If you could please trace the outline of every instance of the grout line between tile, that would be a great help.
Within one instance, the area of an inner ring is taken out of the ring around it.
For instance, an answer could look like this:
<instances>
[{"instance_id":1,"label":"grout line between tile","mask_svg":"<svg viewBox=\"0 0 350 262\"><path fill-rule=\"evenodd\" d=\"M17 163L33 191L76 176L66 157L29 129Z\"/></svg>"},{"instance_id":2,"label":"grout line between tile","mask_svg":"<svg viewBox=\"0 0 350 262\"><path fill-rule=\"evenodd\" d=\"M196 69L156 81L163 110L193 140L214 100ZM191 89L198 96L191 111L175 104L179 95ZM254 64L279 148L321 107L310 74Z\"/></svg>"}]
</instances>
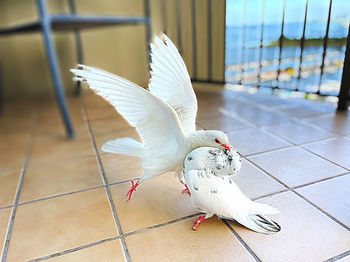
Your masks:
<instances>
[{"instance_id":1,"label":"grout line between tile","mask_svg":"<svg viewBox=\"0 0 350 262\"><path fill-rule=\"evenodd\" d=\"M293 143L286 139L282 137L277 134L275 134L268 130L263 130L266 132L273 135L278 137L284 141L292 144L291 146L287 146L282 148L278 148L261 152L256 153L247 155L244 156L247 157L270 152L275 151L282 149L294 147L297 147L315 155L344 169L348 171L350 171L350 169L349 169L338 164L328 159L309 150L303 147L303 145L305 145L319 142L331 140L335 139L341 136L336 136L324 138L310 142L308 142L297 144Z\"/></svg>"},{"instance_id":2,"label":"grout line between tile","mask_svg":"<svg viewBox=\"0 0 350 262\"><path fill-rule=\"evenodd\" d=\"M335 222L337 223L349 231L350 231L350 227L349 227L337 219L321 208L319 207L308 199L293 189L290 190L300 197L313 206L320 211L326 215Z\"/></svg>"},{"instance_id":3,"label":"grout line between tile","mask_svg":"<svg viewBox=\"0 0 350 262\"><path fill-rule=\"evenodd\" d=\"M15 198L14 204L11 215L9 223L7 230L5 242L3 248L2 256L1 258L1 262L5 262L7 260L7 256L11 238L15 218L17 210L17 204L18 204L22 188L24 177L26 170L30 157L32 151L35 133L39 118L39 117L42 107L40 106L37 110L37 114L36 119L33 120L32 128L31 129L27 147L26 154L21 171L17 188Z\"/></svg>"},{"instance_id":4,"label":"grout line between tile","mask_svg":"<svg viewBox=\"0 0 350 262\"><path fill-rule=\"evenodd\" d=\"M0 175L2 173L13 172L17 170L20 171L21 169L22 168L14 167L12 167L10 168L1 169L0 171Z\"/></svg>"},{"instance_id":5,"label":"grout line between tile","mask_svg":"<svg viewBox=\"0 0 350 262\"><path fill-rule=\"evenodd\" d=\"M290 189L286 189L278 191L271 193L267 194L253 198L250 200L254 201L267 197L273 196L283 193L290 191Z\"/></svg>"},{"instance_id":6,"label":"grout line between tile","mask_svg":"<svg viewBox=\"0 0 350 262\"><path fill-rule=\"evenodd\" d=\"M282 190L281 190L267 194L253 198L252 199L253 201L267 197L290 191L292 191L296 189L302 188L307 186L316 184L329 180L340 177L348 175L350 175L350 173L346 172L348 173L345 173L341 174L315 181L301 185L294 187Z\"/></svg>"},{"instance_id":7,"label":"grout line between tile","mask_svg":"<svg viewBox=\"0 0 350 262\"><path fill-rule=\"evenodd\" d=\"M290 189L290 187L279 179L275 177L265 170L258 165L254 162L248 158L246 157L244 157L244 159L253 165L258 169L262 171L267 175L285 187L285 188Z\"/></svg>"},{"instance_id":8,"label":"grout line between tile","mask_svg":"<svg viewBox=\"0 0 350 262\"><path fill-rule=\"evenodd\" d=\"M311 185L320 183L321 182L322 182L336 178L348 175L350 175L350 173L349 172L345 172L347 173L344 173L336 175L329 177L314 181L308 183L293 187L292 189L297 189Z\"/></svg>"},{"instance_id":9,"label":"grout line between tile","mask_svg":"<svg viewBox=\"0 0 350 262\"><path fill-rule=\"evenodd\" d=\"M109 242L114 240L123 238L150 230L165 226L190 219L199 215L201 214L199 213L195 214L183 217L163 223L155 225L145 228L130 232L114 237L105 239L95 242L77 247L60 252L55 253L47 256L42 257L32 260L30 260L30 262L35 261L40 261L63 255L94 246L102 244L106 242Z\"/></svg>"},{"instance_id":10,"label":"grout line between tile","mask_svg":"<svg viewBox=\"0 0 350 262\"><path fill-rule=\"evenodd\" d=\"M333 140L339 137L339 135L334 135L334 136L323 138L311 141L300 143L298 144L294 144L297 146L301 146L310 144L314 143L327 141L329 140Z\"/></svg>"},{"instance_id":11,"label":"grout line between tile","mask_svg":"<svg viewBox=\"0 0 350 262\"><path fill-rule=\"evenodd\" d=\"M266 174L281 184L287 188L286 192L287 191L291 191L293 192L303 199L316 208L331 219L337 223L341 226L350 231L350 228L334 217L325 211L309 200L300 194L293 188L291 188L280 180L275 177L265 170L256 164L252 161L247 158L244 158L251 163ZM316 183L324 181L322 180L324 179L317 181L314 182ZM338 175L330 178L329 179L339 176L341 176L339 175ZM348 173L343 173L343 174L340 175L346 175ZM278 192L281 193L283 192Z\"/></svg>"},{"instance_id":12,"label":"grout line between tile","mask_svg":"<svg viewBox=\"0 0 350 262\"><path fill-rule=\"evenodd\" d=\"M144 232L150 230L158 228L169 225L179 222L187 220L195 217L200 215L202 213L198 213L190 215L183 217L176 219L163 223L151 226L134 231L126 233L122 236L126 237L130 237L129 236Z\"/></svg>"},{"instance_id":13,"label":"grout line between tile","mask_svg":"<svg viewBox=\"0 0 350 262\"><path fill-rule=\"evenodd\" d=\"M106 185L99 185L101 186L96 186L78 190L60 194L50 196L32 200L27 201L19 203L12 205L0 207L0 210L10 208L17 206L25 205L37 202L51 199L65 196L82 192L93 190L106 187ZM124 183L130 182L132 180L137 179L139 178L134 178L132 179L124 180L108 184L108 186L112 186Z\"/></svg>"},{"instance_id":14,"label":"grout line between tile","mask_svg":"<svg viewBox=\"0 0 350 262\"><path fill-rule=\"evenodd\" d=\"M223 107L219 106L218 107L218 111L229 117L232 115L234 115L230 117L233 117L244 123L248 125L249 126L245 128L257 128L260 126L255 123L249 120L242 117L235 112L230 111Z\"/></svg>"},{"instance_id":15,"label":"grout line between tile","mask_svg":"<svg viewBox=\"0 0 350 262\"><path fill-rule=\"evenodd\" d=\"M317 140L311 142L307 142L298 144L292 143L292 145L293 146L288 146L284 148L289 148L294 146L304 150L325 160L342 168L348 171L350 171L350 169L349 169L338 164L330 160L311 151L303 147L303 145L325 141L335 139L340 136L332 136L334 137L329 137ZM290 141L282 137L277 134L275 134L268 130L263 130L266 132L278 137L283 140L289 143L291 143ZM247 157L260 154L269 152L274 151L276 151L280 149L285 149L283 148L279 148L268 151L260 152L255 154L245 155Z\"/></svg>"},{"instance_id":16,"label":"grout line between tile","mask_svg":"<svg viewBox=\"0 0 350 262\"><path fill-rule=\"evenodd\" d=\"M106 187L105 188L109 203L112 211L116 226L121 237L120 237L124 252L125 257L127 262L131 261L130 255L126 244L122 229L116 210L113 199L111 195L110 189L108 185L108 181L106 177L101 158L99 154L91 127L88 117L84 102L83 102L82 98L80 98L80 102L85 121L86 121L88 128L88 130L95 153L103 182Z\"/></svg>"},{"instance_id":17,"label":"grout line between tile","mask_svg":"<svg viewBox=\"0 0 350 262\"><path fill-rule=\"evenodd\" d=\"M347 251L331 258L324 261L325 262L332 262L337 261L345 257L350 256L350 250Z\"/></svg>"},{"instance_id":18,"label":"grout line between tile","mask_svg":"<svg viewBox=\"0 0 350 262\"><path fill-rule=\"evenodd\" d=\"M6 209L14 207L14 205L8 205L10 206L6 206L0 207L0 210Z\"/></svg>"},{"instance_id":19,"label":"grout line between tile","mask_svg":"<svg viewBox=\"0 0 350 262\"><path fill-rule=\"evenodd\" d=\"M46 197L38 199L31 200L19 203L15 206L19 206L28 204L37 202L51 199L61 197L78 193L92 190L105 187L105 185L100 185L102 186L97 186L89 188L87 188L79 190L69 192L56 195Z\"/></svg>"},{"instance_id":20,"label":"grout line between tile","mask_svg":"<svg viewBox=\"0 0 350 262\"><path fill-rule=\"evenodd\" d=\"M280 138L278 139L284 139L282 140L286 141L294 146L298 146L313 143L320 142L333 139L337 137L337 135L334 135L322 138L317 139L310 141L299 143L295 143L292 141L286 138L281 136L277 133L274 133L274 132L264 128L260 129L265 131L265 132L275 136L276 137Z\"/></svg>"},{"instance_id":21,"label":"grout line between tile","mask_svg":"<svg viewBox=\"0 0 350 262\"><path fill-rule=\"evenodd\" d=\"M221 219L222 221L226 226L233 234L236 238L243 246L254 259L258 262L262 262L254 252L250 248L238 234L228 223L226 220L222 219Z\"/></svg>"},{"instance_id":22,"label":"grout line between tile","mask_svg":"<svg viewBox=\"0 0 350 262\"><path fill-rule=\"evenodd\" d=\"M262 154L267 153L268 153L284 149L286 149L291 148L296 146L294 145L289 145L285 146L276 148L263 151L255 153L244 155L242 156L247 157L249 157Z\"/></svg>"},{"instance_id":23,"label":"grout line between tile","mask_svg":"<svg viewBox=\"0 0 350 262\"><path fill-rule=\"evenodd\" d=\"M120 236L116 236L118 237L114 237L105 239L95 242L77 247L59 252L46 256L31 260L28 262L33 262L46 260L59 256L67 254L84 249L98 245L108 242L118 239L120 239Z\"/></svg>"},{"instance_id":24,"label":"grout line between tile","mask_svg":"<svg viewBox=\"0 0 350 262\"><path fill-rule=\"evenodd\" d=\"M344 169L348 171L350 171L350 169L340 165L340 164L333 162L333 161L326 158L313 152L310 150L301 146L297 146L300 148L308 152L313 154L314 155L319 157L335 165Z\"/></svg>"}]
</instances>

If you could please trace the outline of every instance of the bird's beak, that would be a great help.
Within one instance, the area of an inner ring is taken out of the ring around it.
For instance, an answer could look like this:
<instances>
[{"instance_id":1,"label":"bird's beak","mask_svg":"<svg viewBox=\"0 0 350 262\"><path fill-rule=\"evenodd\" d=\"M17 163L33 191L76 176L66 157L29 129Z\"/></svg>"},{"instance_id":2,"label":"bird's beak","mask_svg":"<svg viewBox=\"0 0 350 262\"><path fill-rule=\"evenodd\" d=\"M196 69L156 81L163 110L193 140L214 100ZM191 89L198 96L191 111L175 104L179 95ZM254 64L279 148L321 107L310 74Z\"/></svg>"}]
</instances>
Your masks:
<instances>
[{"instance_id":1,"label":"bird's beak","mask_svg":"<svg viewBox=\"0 0 350 262\"><path fill-rule=\"evenodd\" d=\"M231 151L231 146L228 144L222 144L223 147L228 150Z\"/></svg>"}]
</instances>

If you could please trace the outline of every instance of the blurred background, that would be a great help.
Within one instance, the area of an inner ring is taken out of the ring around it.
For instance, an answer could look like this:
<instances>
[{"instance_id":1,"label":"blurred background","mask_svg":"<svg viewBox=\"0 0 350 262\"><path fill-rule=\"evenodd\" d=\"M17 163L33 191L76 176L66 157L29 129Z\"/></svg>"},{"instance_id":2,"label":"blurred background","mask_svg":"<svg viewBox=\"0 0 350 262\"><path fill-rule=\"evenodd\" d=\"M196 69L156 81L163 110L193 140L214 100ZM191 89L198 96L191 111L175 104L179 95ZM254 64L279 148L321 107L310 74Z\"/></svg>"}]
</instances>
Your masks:
<instances>
[{"instance_id":1,"label":"blurred background","mask_svg":"<svg viewBox=\"0 0 350 262\"><path fill-rule=\"evenodd\" d=\"M341 0L323 0L319 1L311 0L307 1L303 0L289 1L257 0L245 1L227 0L226 38L226 81L234 83L272 87L278 87L282 89L293 90L297 89L301 91L337 96L339 92L349 23L350 7L349 1Z\"/></svg>"},{"instance_id":2,"label":"blurred background","mask_svg":"<svg viewBox=\"0 0 350 262\"><path fill-rule=\"evenodd\" d=\"M141 24L122 25L117 23L113 26L89 28L81 31L82 50L84 58L84 63L105 69L122 76L142 86L146 86L149 78L148 74L147 25ZM151 35L159 35L162 31L166 32L176 45L180 48L184 59L191 74L193 74L193 60L192 39L193 29L191 22L193 10L192 1L168 1L156 0L152 1L136 0L124 1L120 0L82 1L77 0L75 4L76 13L80 15L127 16L144 17L148 3L151 23ZM2 65L3 84L5 97L29 96L33 97L50 95L52 82L45 52L45 47L40 30L34 32L22 34L0 35L1 50L0 58ZM73 93L74 84L71 80L72 76L68 69L77 66L77 53L74 32L71 30L55 32L53 36L64 88L68 94ZM38 7L37 1L21 0L17 1L3 0L1 4L0 16L2 29L39 20ZM213 48L216 56L212 59L213 79L223 81L224 59L225 15L225 1L219 0L212 5L213 25ZM206 1L197 1L196 16L197 24L196 28L197 42L197 76L206 80L206 66L208 59L206 50L207 46L207 20L208 7ZM70 14L69 1L53 0L47 0L47 8L50 15Z\"/></svg>"}]
</instances>

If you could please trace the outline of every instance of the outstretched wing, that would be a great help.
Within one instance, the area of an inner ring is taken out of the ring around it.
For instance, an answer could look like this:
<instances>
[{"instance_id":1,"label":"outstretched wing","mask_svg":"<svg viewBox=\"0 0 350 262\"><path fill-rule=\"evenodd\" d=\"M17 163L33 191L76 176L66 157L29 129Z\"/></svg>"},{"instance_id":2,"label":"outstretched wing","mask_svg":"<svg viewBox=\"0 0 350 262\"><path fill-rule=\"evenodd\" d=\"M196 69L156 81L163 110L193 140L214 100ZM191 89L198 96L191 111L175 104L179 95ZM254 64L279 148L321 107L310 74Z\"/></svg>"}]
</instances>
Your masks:
<instances>
[{"instance_id":1,"label":"outstretched wing","mask_svg":"<svg viewBox=\"0 0 350 262\"><path fill-rule=\"evenodd\" d=\"M195 122L197 111L197 100L191 82L190 77L187 71L185 64L173 42L163 33L164 42L157 37L155 39L155 43L151 45L151 55L152 59L151 68L151 78L149 86L151 93L168 103L176 112L178 115L185 134L189 133L196 130Z\"/></svg>"},{"instance_id":2,"label":"outstretched wing","mask_svg":"<svg viewBox=\"0 0 350 262\"><path fill-rule=\"evenodd\" d=\"M148 91L136 85L131 82L120 77L99 69L92 67L83 65L79 65L79 69L70 69L76 75L75 80L82 81L86 81L91 89L101 96L114 106L119 113L134 127L136 128L142 140L145 149L156 149L160 154L170 143L177 144L183 136L183 132L176 112L165 102L153 95Z\"/></svg>"}]
</instances>

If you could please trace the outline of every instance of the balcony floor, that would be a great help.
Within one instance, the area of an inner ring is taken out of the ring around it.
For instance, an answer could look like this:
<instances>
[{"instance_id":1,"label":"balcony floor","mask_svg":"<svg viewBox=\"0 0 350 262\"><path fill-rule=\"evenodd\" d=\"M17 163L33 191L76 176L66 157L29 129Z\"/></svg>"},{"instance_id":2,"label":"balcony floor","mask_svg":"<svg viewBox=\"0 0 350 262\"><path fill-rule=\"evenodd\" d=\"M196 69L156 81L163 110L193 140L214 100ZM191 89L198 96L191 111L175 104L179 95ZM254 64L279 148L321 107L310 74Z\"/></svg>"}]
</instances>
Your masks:
<instances>
[{"instance_id":1,"label":"balcony floor","mask_svg":"<svg viewBox=\"0 0 350 262\"><path fill-rule=\"evenodd\" d=\"M181 194L182 186L173 175L166 175L153 179L139 187L130 202L125 201L125 195L130 186L130 180L143 174L138 160L130 157L102 153L100 147L106 141L113 138L128 136L137 138L136 132L114 110L109 104L96 95L85 93L82 99L69 99L70 109L77 134L77 140L68 141L63 137L64 131L54 102L15 102L6 104L4 116L0 118L0 238L2 254L10 261L46 260L55 261L123 261L127 255L134 261L335 261L350 262L350 115L336 112L332 106L304 101L226 91L219 93L199 93L198 128L223 130L227 133L232 144L243 157L243 164L240 174L234 178L238 185L250 198L273 205L280 209L280 214L272 217L282 226L281 232L273 235L259 235L233 222L224 222L215 216L202 223L196 232L190 230L198 213L191 205L189 196Z\"/></svg>"}]
</instances>

